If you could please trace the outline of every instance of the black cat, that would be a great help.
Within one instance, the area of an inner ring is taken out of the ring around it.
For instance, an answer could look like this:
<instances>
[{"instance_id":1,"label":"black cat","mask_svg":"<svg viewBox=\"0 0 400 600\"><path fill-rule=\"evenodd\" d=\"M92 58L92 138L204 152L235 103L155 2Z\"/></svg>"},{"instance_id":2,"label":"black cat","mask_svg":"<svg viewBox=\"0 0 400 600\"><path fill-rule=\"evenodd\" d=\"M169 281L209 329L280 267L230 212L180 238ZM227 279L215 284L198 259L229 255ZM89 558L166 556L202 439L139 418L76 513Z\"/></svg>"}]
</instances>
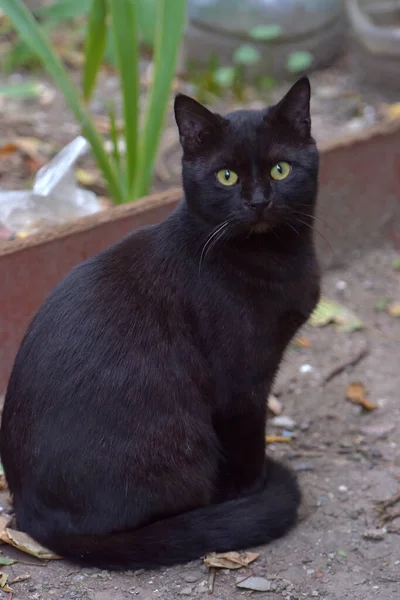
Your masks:
<instances>
[{"instance_id":1,"label":"black cat","mask_svg":"<svg viewBox=\"0 0 400 600\"><path fill-rule=\"evenodd\" d=\"M262 111L241 110L224 117L214 114L188 96L177 95L175 111L183 152L183 180L185 196L178 208L161 224L141 229L74 269L51 294L32 322L16 358L5 401L1 431L1 456L12 495L18 527L58 554L83 564L107 568L134 568L167 565L197 558L209 551L228 551L265 543L284 534L296 522L300 493L295 478L286 468L265 457L266 399L286 346L314 308L319 296L319 274L313 245L313 218L317 189L318 153L310 132L310 82L303 77L278 104Z\"/></svg>"}]
</instances>

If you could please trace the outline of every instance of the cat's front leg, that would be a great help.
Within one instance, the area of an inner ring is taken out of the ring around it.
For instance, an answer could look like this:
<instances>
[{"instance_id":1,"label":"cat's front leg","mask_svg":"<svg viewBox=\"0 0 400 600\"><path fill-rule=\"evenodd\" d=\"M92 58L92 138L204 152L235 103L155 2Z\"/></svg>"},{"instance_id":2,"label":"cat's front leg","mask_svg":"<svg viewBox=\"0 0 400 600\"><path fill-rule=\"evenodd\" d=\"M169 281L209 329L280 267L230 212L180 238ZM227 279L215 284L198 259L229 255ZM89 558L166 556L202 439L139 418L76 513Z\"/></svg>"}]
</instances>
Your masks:
<instances>
[{"instance_id":1,"label":"cat's front leg","mask_svg":"<svg viewBox=\"0 0 400 600\"><path fill-rule=\"evenodd\" d=\"M242 495L254 493L263 487L265 466L265 437L266 403L262 399L259 406L255 406L253 398L249 399L243 398L232 398L232 405L221 414L215 415L214 426L220 446L220 456L217 491L217 500L222 501Z\"/></svg>"}]
</instances>

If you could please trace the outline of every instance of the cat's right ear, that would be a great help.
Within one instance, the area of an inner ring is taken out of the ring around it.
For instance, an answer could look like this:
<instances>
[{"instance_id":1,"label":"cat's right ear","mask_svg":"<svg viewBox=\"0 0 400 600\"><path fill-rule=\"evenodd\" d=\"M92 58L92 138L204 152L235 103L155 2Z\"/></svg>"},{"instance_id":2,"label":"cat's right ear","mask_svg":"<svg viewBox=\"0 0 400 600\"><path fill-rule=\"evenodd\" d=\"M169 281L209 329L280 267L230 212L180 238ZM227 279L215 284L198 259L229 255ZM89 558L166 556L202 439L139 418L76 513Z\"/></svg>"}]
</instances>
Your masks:
<instances>
[{"instance_id":1,"label":"cat's right ear","mask_svg":"<svg viewBox=\"0 0 400 600\"><path fill-rule=\"evenodd\" d=\"M201 104L192 98L182 94L178 94L175 99L174 109L176 122L178 127L180 137L180 141L185 154L195 154L207 149L217 141L222 132L223 118L211 112Z\"/></svg>"}]
</instances>

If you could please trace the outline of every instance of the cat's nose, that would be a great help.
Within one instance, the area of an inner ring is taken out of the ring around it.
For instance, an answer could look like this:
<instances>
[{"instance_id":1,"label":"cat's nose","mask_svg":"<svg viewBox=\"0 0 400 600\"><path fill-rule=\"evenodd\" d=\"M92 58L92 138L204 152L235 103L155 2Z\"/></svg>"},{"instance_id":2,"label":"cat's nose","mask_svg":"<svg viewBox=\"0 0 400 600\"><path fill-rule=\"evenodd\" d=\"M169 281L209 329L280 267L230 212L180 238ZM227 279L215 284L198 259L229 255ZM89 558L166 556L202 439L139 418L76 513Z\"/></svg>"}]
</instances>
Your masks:
<instances>
[{"instance_id":1,"label":"cat's nose","mask_svg":"<svg viewBox=\"0 0 400 600\"><path fill-rule=\"evenodd\" d=\"M252 198L249 204L250 208L252 208L255 212L261 216L262 216L264 210L268 208L271 204L271 202L262 195L261 194L257 194L252 197Z\"/></svg>"}]
</instances>

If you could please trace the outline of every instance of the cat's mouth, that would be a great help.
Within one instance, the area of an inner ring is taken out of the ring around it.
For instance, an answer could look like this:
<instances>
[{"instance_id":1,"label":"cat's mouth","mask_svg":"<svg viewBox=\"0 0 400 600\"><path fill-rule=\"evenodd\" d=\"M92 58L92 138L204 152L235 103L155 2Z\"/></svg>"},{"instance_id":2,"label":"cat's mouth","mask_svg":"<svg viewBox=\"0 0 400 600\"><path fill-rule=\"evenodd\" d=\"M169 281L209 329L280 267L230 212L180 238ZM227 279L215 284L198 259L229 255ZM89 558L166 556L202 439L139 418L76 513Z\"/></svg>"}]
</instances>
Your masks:
<instances>
[{"instance_id":1,"label":"cat's mouth","mask_svg":"<svg viewBox=\"0 0 400 600\"><path fill-rule=\"evenodd\" d=\"M259 222L255 223L250 227L250 231L252 232L259 233L264 233L270 230L271 228L270 224L268 222L264 221L263 222Z\"/></svg>"}]
</instances>

